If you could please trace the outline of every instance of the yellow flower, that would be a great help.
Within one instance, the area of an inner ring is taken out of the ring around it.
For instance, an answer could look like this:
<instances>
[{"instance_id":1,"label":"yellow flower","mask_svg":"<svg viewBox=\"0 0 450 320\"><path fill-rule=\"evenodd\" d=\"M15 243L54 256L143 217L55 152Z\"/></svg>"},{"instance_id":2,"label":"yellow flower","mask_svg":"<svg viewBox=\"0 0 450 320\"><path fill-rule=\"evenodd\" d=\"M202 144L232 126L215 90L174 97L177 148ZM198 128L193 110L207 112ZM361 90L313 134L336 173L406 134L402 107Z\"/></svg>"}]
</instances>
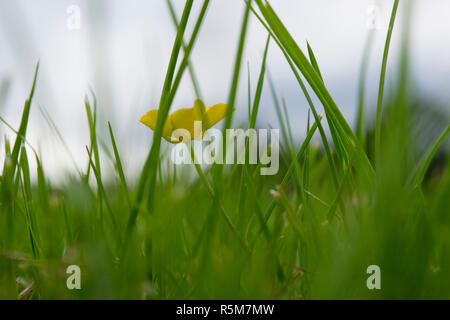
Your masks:
<instances>
[{"instance_id":1,"label":"yellow flower","mask_svg":"<svg viewBox=\"0 0 450 320\"><path fill-rule=\"evenodd\" d=\"M193 108L183 108L176 111L168 116L164 125L162 135L164 139L171 143L178 143L182 140L173 140L172 135L173 131L179 129L185 129L190 133L191 139L200 139L203 137L199 137L194 134L194 121L202 121L202 134L211 127L213 126L225 117L227 108L227 104L220 103L206 108L204 104L201 100L195 100ZM138 120L155 131L158 113L158 109L148 111L145 115Z\"/></svg>"}]
</instances>

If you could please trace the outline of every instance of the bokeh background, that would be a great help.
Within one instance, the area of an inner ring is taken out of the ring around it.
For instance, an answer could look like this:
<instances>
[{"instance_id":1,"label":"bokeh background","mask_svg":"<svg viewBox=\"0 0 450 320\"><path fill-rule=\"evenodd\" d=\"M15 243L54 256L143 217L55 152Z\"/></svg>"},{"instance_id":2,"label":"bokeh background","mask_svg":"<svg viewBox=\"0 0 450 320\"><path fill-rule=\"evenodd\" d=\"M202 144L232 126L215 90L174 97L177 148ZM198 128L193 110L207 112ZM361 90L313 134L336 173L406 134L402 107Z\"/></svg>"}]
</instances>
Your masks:
<instances>
[{"instance_id":1,"label":"bokeh background","mask_svg":"<svg viewBox=\"0 0 450 320\"><path fill-rule=\"evenodd\" d=\"M36 63L40 59L41 65L36 94L31 113L27 140L39 151L47 173L56 181L64 179L66 171L87 167L85 146L90 140L83 100L91 87L97 96L99 112L98 131L106 133L108 120L112 124L125 164L125 169L131 177L139 171L148 151L152 135L151 131L138 122L139 117L148 110L157 106L175 34L175 29L165 0L57 0L0 0L0 115L17 129L24 102L29 92ZM374 39L368 72L366 103L368 110L367 120L374 113L383 48L392 2L387 0L274 0L270 2L302 48L309 42L313 48L330 92L348 121L353 125L356 114L358 79L365 42L369 32L370 19L374 18L379 28L374 30ZM410 29L410 51L411 81L415 94L439 109L438 114L448 118L450 111L450 20L450 0L404 0L413 2ZM244 4L243 0L212 0L207 16L191 58L205 102L209 105L227 100ZM286 100L295 137L300 138L305 130L307 104L284 58L273 41L269 49L268 70L278 91ZM246 46L238 96L235 126L246 121L247 107L247 62L250 69L252 87L255 88L267 33L252 15ZM392 42L387 78L387 93L395 80L401 44L404 9L400 11ZM258 122L259 127L278 126L272 100L266 81ZM191 106L195 96L189 77L185 76L171 109ZM74 4L80 8L80 30L68 30L67 21L71 15L66 10ZM64 139L64 143L58 138L43 116L46 112L50 115ZM183 0L172 0L179 17L184 4ZM13 133L2 123L0 134L14 137ZM193 16L198 12L201 3L196 1Z\"/></svg>"}]
</instances>

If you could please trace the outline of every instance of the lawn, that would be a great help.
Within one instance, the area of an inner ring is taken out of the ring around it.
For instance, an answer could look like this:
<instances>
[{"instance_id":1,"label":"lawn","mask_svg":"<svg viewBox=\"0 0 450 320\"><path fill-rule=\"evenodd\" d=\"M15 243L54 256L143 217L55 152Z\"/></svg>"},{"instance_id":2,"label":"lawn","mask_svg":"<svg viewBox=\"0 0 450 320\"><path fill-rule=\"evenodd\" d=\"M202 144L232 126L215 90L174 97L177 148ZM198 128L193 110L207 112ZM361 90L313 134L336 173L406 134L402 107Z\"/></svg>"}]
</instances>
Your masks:
<instances>
[{"instance_id":1,"label":"lawn","mask_svg":"<svg viewBox=\"0 0 450 320\"><path fill-rule=\"evenodd\" d=\"M256 128L263 90L271 93L277 116L271 125L280 131L279 169L275 175L260 175L262 164L174 164L169 157L172 144L164 140L164 126L169 115L178 108L173 102L183 76L190 77L195 87L196 79L189 59L212 1L205 0L197 17L191 12L193 0L186 0L183 13L176 13L168 1L177 32L162 88L152 143L137 179L126 176L120 147L114 138L119 134L109 123L100 123L97 118L97 98L93 91L86 95L85 106L91 139L83 152L87 159L83 171L68 173L64 183L57 184L48 179L39 154L27 140L27 127L35 91L39 89L39 63L36 68L30 92L23 107L20 126L16 129L1 117L3 124L16 133L13 140L5 140L3 152L5 156L0 183L0 299L417 299L450 299L450 159L448 151L449 118L436 135L422 128L435 127L434 120L423 116L413 102L417 100L411 87L408 60L408 44L404 44L398 80L385 91L386 70L392 33L396 31L399 0L394 0L390 22L383 30L387 39L384 52L372 52L383 56L377 101L365 101L365 68L368 61L363 59L358 95L360 99L355 129L350 126L326 86L326 77L320 72L320 58L308 44L303 48L293 38L271 6L264 0L247 1L236 46L235 63L226 103L228 107L216 127L224 131L235 127L233 107L247 109L249 119L242 129ZM309 127L301 140L294 140L286 106L266 70L269 49L281 51L309 105L303 111ZM244 71L244 52L249 18L258 21L267 33L267 43L259 67L259 79L251 79ZM256 81L256 90L248 89L248 105L236 105L238 84ZM80 267L80 290L73 287L71 265ZM105 159L114 163L115 172L109 172L100 165ZM376 106L376 119L369 119L367 109L371 105ZM98 126L108 126L109 136L99 137ZM30 172L31 162L36 163L37 172ZM54 135L60 134L54 122ZM196 87L197 99L202 95Z\"/></svg>"}]
</instances>

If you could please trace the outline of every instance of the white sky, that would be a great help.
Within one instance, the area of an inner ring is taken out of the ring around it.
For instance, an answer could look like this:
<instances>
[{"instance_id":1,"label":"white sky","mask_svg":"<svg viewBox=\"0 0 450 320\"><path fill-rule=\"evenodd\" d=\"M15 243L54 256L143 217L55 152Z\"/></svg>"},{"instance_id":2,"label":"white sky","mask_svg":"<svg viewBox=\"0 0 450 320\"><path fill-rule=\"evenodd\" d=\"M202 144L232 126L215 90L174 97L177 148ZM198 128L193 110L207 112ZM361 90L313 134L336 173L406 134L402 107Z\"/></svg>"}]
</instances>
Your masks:
<instances>
[{"instance_id":1,"label":"white sky","mask_svg":"<svg viewBox=\"0 0 450 320\"><path fill-rule=\"evenodd\" d=\"M0 114L14 126L18 127L23 104L29 92L35 63L41 59L41 70L31 116L28 139L42 154L45 167L55 177L63 170L73 168L67 153L46 123L39 110L40 105L48 110L66 141L79 167L86 167L85 145L89 142L87 122L83 102L90 85L98 97L101 117L98 126L99 132L106 133L106 121L111 121L129 172L139 171L139 165L147 153L152 133L137 121L142 114L157 105L175 34L165 0L70 0L0 0L0 81L10 79L10 90L5 104L1 105ZM368 7L376 2L380 5L379 24L370 62L367 103L374 105L385 35L393 0L271 0L270 2L298 43L305 49L307 39L314 50L328 88L347 119L353 124L359 67L367 31ZM195 68L206 104L226 102L243 11L243 0L211 0L211 4L191 59ZM450 0L415 0L412 29L412 61L414 80L420 92L448 106L450 95L448 88L450 81ZM268 56L268 69L280 94L286 98L292 126L297 137L301 136L306 124L306 103L287 64L273 41ZM237 120L246 120L246 61L250 64L253 93L257 79L267 34L256 19L252 16L247 40L237 110ZM259 117L260 127L278 126L268 86L265 86ZM185 76L172 108L191 106L195 97L189 77ZM81 8L81 30L69 31L66 26L68 16L65 9L73 3ZM395 61L400 46L401 8L391 46L390 62ZM179 17L184 4L183 0L173 0ZM198 14L201 1L195 1L193 17ZM6 127L1 126L0 133L13 137ZM392 78L395 70L388 69L388 77ZM193 29L191 24L187 34Z\"/></svg>"}]
</instances>

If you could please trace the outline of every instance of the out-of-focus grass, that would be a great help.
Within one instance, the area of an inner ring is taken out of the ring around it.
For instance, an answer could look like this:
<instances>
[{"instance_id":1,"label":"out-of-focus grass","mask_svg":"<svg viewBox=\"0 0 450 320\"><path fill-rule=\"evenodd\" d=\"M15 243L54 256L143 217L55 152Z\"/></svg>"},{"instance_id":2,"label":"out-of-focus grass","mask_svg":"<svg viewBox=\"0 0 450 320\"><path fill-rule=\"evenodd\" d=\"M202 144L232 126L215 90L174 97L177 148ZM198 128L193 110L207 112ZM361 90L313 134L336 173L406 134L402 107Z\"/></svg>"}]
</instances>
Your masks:
<instances>
[{"instance_id":1,"label":"out-of-focus grass","mask_svg":"<svg viewBox=\"0 0 450 320\"><path fill-rule=\"evenodd\" d=\"M269 5L260 0L247 1L238 43L234 70L228 100L233 106L236 97L248 22L255 15L269 33L255 93L249 92L248 106L234 106L248 108L248 128L256 127L261 93L265 88L267 53L277 47L282 51L308 101L308 129L304 141L294 141L291 130L294 122L290 120L284 100L278 96L275 83L268 79L283 139L280 170L275 176L259 176L260 165L215 165L210 168L195 166L198 179L190 179L191 169L171 164L161 150L162 127L185 70L188 66L197 96L201 95L189 59L210 1L205 0L198 18L191 18L192 1L187 1L180 21L170 5L177 33L160 101L160 111L152 147L137 185L130 183L124 173L124 164L115 137L119 134L108 124L110 144L100 149L97 128L106 124L98 122L95 96L86 99L85 107L90 131L90 141L87 146L88 167L63 185L55 186L47 179L38 155L26 143L26 130L38 73L37 68L30 95L24 106L20 126L17 131L1 118L17 134L14 142L5 141L5 156L0 187L0 298L49 299L81 298L156 299L185 298L284 298L296 299L323 298L449 298L450 206L450 159L445 155L433 160L450 132L447 120L441 135L432 135L428 148L423 148L425 130L416 129L436 125L431 118L419 124L416 111L404 96L406 77L400 77L399 90L378 103L379 108L376 155L372 154L375 136L362 125L364 112L364 74L361 78L357 134L352 131L326 87L326 75L320 72L320 57L316 57L308 43L306 56ZM82 272L82 290L69 291L66 286L66 267L72 264L80 265ZM381 290L368 290L366 285L368 265L378 265L381 269ZM106 155L113 161L115 180L104 180L105 170L99 164ZM323 121L307 90L307 82L325 108ZM32 183L29 163L37 162L37 181ZM193 20L194 28L188 42L184 44L186 26ZM323 145L310 145L311 139L318 131ZM327 123L333 143L327 140L324 129ZM63 141L56 125L47 117L57 136ZM233 125L230 112L223 129ZM181 47L185 55L180 59Z\"/></svg>"}]
</instances>

